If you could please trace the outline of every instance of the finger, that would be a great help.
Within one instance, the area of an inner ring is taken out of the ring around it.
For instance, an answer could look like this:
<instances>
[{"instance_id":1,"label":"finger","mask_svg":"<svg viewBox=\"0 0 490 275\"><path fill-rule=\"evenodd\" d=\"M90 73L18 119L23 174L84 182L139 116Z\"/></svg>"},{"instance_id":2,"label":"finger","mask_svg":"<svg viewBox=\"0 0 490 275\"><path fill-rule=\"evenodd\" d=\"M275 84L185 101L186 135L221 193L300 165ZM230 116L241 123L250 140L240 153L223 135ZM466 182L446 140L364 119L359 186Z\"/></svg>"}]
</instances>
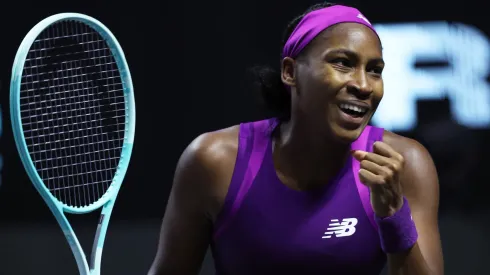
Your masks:
<instances>
[{"instance_id":1,"label":"finger","mask_svg":"<svg viewBox=\"0 0 490 275\"><path fill-rule=\"evenodd\" d=\"M384 177L385 181L386 181L390 179L394 176L394 171L393 171L389 168L385 166L377 165L379 164L366 160L362 160L359 167L370 172L378 176Z\"/></svg>"},{"instance_id":2,"label":"finger","mask_svg":"<svg viewBox=\"0 0 490 275\"><path fill-rule=\"evenodd\" d=\"M368 152L360 150L354 150L350 153L352 153L352 155L356 160L361 161L363 160L368 153Z\"/></svg>"},{"instance_id":3,"label":"finger","mask_svg":"<svg viewBox=\"0 0 490 275\"><path fill-rule=\"evenodd\" d=\"M373 144L373 153L374 153L390 158L392 158L401 162L403 161L403 156L395 150L389 145L383 142L379 141L378 141Z\"/></svg>"},{"instance_id":4,"label":"finger","mask_svg":"<svg viewBox=\"0 0 490 275\"><path fill-rule=\"evenodd\" d=\"M369 161L377 164L377 165L385 167L387 170L384 171L390 171L395 173L400 172L403 167L403 159L400 161L397 160L392 158L388 158L377 154L375 153L367 153L363 160L364 161ZM390 173L386 174L391 176L394 175Z\"/></svg>"},{"instance_id":5,"label":"finger","mask_svg":"<svg viewBox=\"0 0 490 275\"><path fill-rule=\"evenodd\" d=\"M366 160L370 161L382 166L390 166L390 163L394 161L384 156L374 153L362 151L356 150L358 151L353 152L353 154L354 158L361 162L361 161Z\"/></svg>"},{"instance_id":6,"label":"finger","mask_svg":"<svg viewBox=\"0 0 490 275\"><path fill-rule=\"evenodd\" d=\"M385 183L383 178L369 171L364 169L360 169L359 172L359 178L362 183L369 187L374 186L381 185Z\"/></svg>"}]
</instances>

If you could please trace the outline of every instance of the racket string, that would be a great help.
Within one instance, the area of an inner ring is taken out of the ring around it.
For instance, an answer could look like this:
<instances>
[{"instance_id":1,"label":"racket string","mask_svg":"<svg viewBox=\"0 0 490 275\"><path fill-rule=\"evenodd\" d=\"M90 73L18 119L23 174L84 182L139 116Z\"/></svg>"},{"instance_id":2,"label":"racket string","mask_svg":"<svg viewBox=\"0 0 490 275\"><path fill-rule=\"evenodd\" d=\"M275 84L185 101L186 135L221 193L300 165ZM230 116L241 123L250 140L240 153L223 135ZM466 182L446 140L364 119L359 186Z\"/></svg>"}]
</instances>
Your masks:
<instances>
[{"instance_id":1,"label":"racket string","mask_svg":"<svg viewBox=\"0 0 490 275\"><path fill-rule=\"evenodd\" d=\"M64 79L62 78L68 78L81 77L89 75L87 74L80 74L82 75L78 75L66 77L52 78L54 79L44 80L40 82L45 82L60 81ZM60 87L62 87L66 84L61 83L61 84L51 86L47 86L47 89L50 89ZM95 74L93 73L92 73L90 74ZM86 81L91 81L89 80L88 80ZM34 80L33 82L35 82Z\"/></svg>"},{"instance_id":2,"label":"racket string","mask_svg":"<svg viewBox=\"0 0 490 275\"><path fill-rule=\"evenodd\" d=\"M126 105L122 82L116 62L109 47L101 36L85 24L73 21L65 21L53 25L40 35L29 51L22 78L21 89L21 115L25 138L30 154L40 176L53 195L63 203L73 206L86 206L100 199L112 182L121 152L125 133L126 119Z\"/></svg>"},{"instance_id":3,"label":"racket string","mask_svg":"<svg viewBox=\"0 0 490 275\"><path fill-rule=\"evenodd\" d=\"M22 78L29 83L32 82L34 83L35 81L28 79L31 78L48 74L58 73L62 71L60 70L56 70L54 71L50 71L39 73L39 75L34 75L30 74L22 75ZM90 66L84 67L87 69L95 69L105 64L95 64ZM68 71L73 70L82 69L84 68L78 67L74 68L68 69L64 69L64 71ZM116 66L118 65L114 62L110 62L112 63L108 63L108 65ZM36 66L32 66L28 68L33 68ZM22 86L25 83L21 83ZM42 67L44 66L39 66Z\"/></svg>"},{"instance_id":4,"label":"racket string","mask_svg":"<svg viewBox=\"0 0 490 275\"><path fill-rule=\"evenodd\" d=\"M76 147L72 145L67 147L57 148L57 150L61 150L72 149ZM51 159L48 159L44 160L34 160L33 162L35 163L44 161L49 160L53 160ZM65 157L76 157L80 155L81 154L76 154L78 155L68 155ZM44 170L51 169L53 168L48 168L44 169L37 169L40 170ZM104 149L106 150L101 150L104 151L113 150L111 149ZM40 150L39 153L42 153L43 151L43 150ZM48 150L44 150L44 151L45 152L49 151Z\"/></svg>"}]
</instances>

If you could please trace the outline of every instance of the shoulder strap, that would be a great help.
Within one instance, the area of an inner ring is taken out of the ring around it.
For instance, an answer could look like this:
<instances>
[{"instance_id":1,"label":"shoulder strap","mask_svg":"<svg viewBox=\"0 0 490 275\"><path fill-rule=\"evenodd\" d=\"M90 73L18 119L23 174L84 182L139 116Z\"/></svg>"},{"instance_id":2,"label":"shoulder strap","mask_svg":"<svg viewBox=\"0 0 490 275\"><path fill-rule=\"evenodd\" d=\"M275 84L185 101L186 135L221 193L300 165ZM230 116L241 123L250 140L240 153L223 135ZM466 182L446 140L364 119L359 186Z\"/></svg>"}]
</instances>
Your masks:
<instances>
[{"instance_id":1,"label":"shoulder strap","mask_svg":"<svg viewBox=\"0 0 490 275\"><path fill-rule=\"evenodd\" d=\"M269 136L276 123L276 119L265 120L240 124L239 140L237 156L233 174L223 208L217 219L215 224L214 239L218 238L228 225L240 207L246 195L251 187L258 172L262 164L263 159L266 152L269 140Z\"/></svg>"},{"instance_id":2,"label":"shoulder strap","mask_svg":"<svg viewBox=\"0 0 490 275\"><path fill-rule=\"evenodd\" d=\"M373 152L373 146L374 142L383 140L384 129L376 127L370 126L366 126L366 127L360 136L356 141L352 143L351 148L353 150L363 150L369 152ZM360 199L366 213L371 223L376 230L378 230L377 226L374 219L374 212L371 205L370 200L369 188L367 187L360 181L358 172L360 169L360 162L354 159L352 162L353 171L357 189L359 194Z\"/></svg>"}]
</instances>

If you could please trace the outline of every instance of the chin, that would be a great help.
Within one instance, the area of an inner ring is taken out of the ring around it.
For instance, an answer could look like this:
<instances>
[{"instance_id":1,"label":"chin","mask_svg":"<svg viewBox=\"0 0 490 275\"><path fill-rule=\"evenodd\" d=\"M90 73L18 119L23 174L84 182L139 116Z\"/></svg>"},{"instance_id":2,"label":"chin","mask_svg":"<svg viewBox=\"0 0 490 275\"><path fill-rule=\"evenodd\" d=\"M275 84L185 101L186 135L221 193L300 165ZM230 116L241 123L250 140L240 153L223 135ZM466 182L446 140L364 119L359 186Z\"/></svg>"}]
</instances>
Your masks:
<instances>
[{"instance_id":1,"label":"chin","mask_svg":"<svg viewBox=\"0 0 490 275\"><path fill-rule=\"evenodd\" d=\"M361 134L365 128L367 124L367 123L364 124L354 129L348 129L339 125L334 125L331 128L333 136L339 141L343 143L351 143L358 139Z\"/></svg>"}]
</instances>

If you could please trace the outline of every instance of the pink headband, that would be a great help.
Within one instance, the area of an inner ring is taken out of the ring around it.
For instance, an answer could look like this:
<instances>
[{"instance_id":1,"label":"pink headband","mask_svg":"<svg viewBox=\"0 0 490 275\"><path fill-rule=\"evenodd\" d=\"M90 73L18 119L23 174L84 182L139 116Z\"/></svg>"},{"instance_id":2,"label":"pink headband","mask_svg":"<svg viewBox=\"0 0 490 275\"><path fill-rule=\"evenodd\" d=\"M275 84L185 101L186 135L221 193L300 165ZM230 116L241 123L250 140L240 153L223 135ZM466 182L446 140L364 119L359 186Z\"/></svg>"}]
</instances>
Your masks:
<instances>
[{"instance_id":1,"label":"pink headband","mask_svg":"<svg viewBox=\"0 0 490 275\"><path fill-rule=\"evenodd\" d=\"M283 57L289 57L293 58L297 57L302 50L321 32L331 26L340 23L345 23L349 22L362 24L370 28L377 34L371 24L357 9L350 7L339 5L333 6L314 11L306 14L296 27L286 43L283 50Z\"/></svg>"}]
</instances>

